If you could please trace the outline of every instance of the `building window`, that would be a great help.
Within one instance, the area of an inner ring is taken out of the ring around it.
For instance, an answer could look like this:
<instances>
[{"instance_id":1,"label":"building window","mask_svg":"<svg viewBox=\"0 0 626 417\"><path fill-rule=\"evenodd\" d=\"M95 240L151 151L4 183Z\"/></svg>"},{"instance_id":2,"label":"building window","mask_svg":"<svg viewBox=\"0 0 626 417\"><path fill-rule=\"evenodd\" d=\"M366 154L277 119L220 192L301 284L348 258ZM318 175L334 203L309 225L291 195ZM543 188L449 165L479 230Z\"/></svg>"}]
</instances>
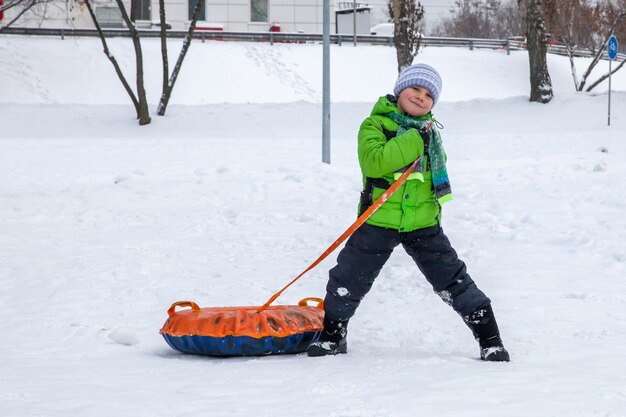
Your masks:
<instances>
[{"instance_id":1,"label":"building window","mask_svg":"<svg viewBox=\"0 0 626 417\"><path fill-rule=\"evenodd\" d=\"M134 16L135 20L151 20L151 0L138 0L134 2L131 2L131 6L134 6Z\"/></svg>"},{"instance_id":2,"label":"building window","mask_svg":"<svg viewBox=\"0 0 626 417\"><path fill-rule=\"evenodd\" d=\"M196 5L199 0L189 0L188 3L188 19L190 22L193 18L193 15ZM205 8L206 0L202 2L201 8L198 20L202 20L201 21L205 20Z\"/></svg>"},{"instance_id":3,"label":"building window","mask_svg":"<svg viewBox=\"0 0 626 417\"><path fill-rule=\"evenodd\" d=\"M251 0L251 22L268 22L268 6L269 0Z\"/></svg>"},{"instance_id":4,"label":"building window","mask_svg":"<svg viewBox=\"0 0 626 417\"><path fill-rule=\"evenodd\" d=\"M116 6L107 7L105 6L98 6L95 11L96 18L102 28L120 28L124 27L124 23L122 17L120 9Z\"/></svg>"}]
</instances>

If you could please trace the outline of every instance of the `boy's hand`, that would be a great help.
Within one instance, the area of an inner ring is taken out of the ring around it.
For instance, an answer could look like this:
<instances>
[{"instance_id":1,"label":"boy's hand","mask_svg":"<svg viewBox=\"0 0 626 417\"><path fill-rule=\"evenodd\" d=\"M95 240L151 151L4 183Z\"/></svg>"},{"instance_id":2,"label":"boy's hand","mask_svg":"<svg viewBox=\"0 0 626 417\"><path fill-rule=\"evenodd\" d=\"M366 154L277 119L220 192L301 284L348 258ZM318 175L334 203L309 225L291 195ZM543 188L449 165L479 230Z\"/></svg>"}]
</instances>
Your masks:
<instances>
[{"instance_id":1,"label":"boy's hand","mask_svg":"<svg viewBox=\"0 0 626 417\"><path fill-rule=\"evenodd\" d=\"M419 155L424 155L424 140L422 136L418 130L413 127L405 132L395 136L394 140L403 140L414 142L418 150ZM428 132L424 132L425 135L428 135ZM426 136L427 139L430 136Z\"/></svg>"},{"instance_id":2,"label":"boy's hand","mask_svg":"<svg viewBox=\"0 0 626 417\"><path fill-rule=\"evenodd\" d=\"M430 141L431 135L431 130L420 129L418 132L420 135L426 147L427 147Z\"/></svg>"}]
</instances>

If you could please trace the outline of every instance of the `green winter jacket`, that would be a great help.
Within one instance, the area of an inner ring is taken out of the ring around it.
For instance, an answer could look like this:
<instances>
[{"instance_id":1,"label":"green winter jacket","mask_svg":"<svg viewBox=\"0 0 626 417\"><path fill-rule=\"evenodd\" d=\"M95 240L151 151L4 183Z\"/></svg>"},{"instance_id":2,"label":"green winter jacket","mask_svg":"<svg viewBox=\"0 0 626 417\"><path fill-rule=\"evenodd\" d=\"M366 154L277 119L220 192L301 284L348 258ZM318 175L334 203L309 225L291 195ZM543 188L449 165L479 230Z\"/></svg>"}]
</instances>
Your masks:
<instances>
[{"instance_id":1,"label":"green winter jacket","mask_svg":"<svg viewBox=\"0 0 626 417\"><path fill-rule=\"evenodd\" d=\"M420 156L424 154L424 143L416 129L412 129L387 141L384 130L395 132L399 129L397 123L384 115L393 112L399 112L395 104L385 97L381 97L375 105L370 115L361 125L358 136L358 156L363 178L363 186L365 187L367 177L386 179L390 184L394 182L394 172L410 164ZM376 226L395 229L401 232L407 232L432 226L439 224L441 219L441 208L436 199L432 183L431 173L428 169L424 174L424 181L417 179L408 180L368 219L367 223ZM381 195L385 189L374 187L372 197L373 202ZM422 117L423 119L432 118L431 113Z\"/></svg>"}]
</instances>

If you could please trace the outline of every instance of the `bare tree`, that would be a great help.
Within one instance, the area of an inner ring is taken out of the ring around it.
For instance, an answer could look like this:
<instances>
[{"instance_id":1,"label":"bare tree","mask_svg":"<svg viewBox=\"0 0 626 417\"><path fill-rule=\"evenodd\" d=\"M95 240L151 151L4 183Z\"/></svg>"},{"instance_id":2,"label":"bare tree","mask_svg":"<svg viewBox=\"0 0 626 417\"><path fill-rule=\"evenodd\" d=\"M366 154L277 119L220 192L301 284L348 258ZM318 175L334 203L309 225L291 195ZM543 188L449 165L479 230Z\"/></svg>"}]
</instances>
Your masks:
<instances>
[{"instance_id":1,"label":"bare tree","mask_svg":"<svg viewBox=\"0 0 626 417\"><path fill-rule=\"evenodd\" d=\"M90 2L90 0L84 0L98 33L103 45L104 52L113 65L117 74L125 89L129 95L136 109L136 115L140 125L145 125L150 123L151 119L149 113L144 85L143 70L143 59L140 41L139 34L134 24L131 20L121 0L115 0L120 10L122 17L130 31L135 51L136 63L136 82L137 94L136 96L123 74L120 67L115 58L108 48L104 34L98 22Z\"/></svg>"},{"instance_id":2,"label":"bare tree","mask_svg":"<svg viewBox=\"0 0 626 417\"><path fill-rule=\"evenodd\" d=\"M24 14L32 10L36 6L42 4L47 3L51 0L7 0L0 5L0 14L3 14L9 10L16 11L16 13L11 20L7 23L0 26L0 32L9 27L19 20Z\"/></svg>"},{"instance_id":3,"label":"bare tree","mask_svg":"<svg viewBox=\"0 0 626 417\"><path fill-rule=\"evenodd\" d=\"M593 2L589 0L551 0L547 5L546 16L549 28L556 40L564 46L569 58L572 75L576 91L583 91L585 86L592 71L599 62L606 48L609 39L611 35L626 25L620 23L626 21L626 0L622 0L621 5L608 2L604 3ZM591 51L594 55L587 68L579 80L574 58L579 49ZM586 91L590 91L610 76L607 73L587 87ZM624 66L624 61L611 72L616 72Z\"/></svg>"},{"instance_id":4,"label":"bare tree","mask_svg":"<svg viewBox=\"0 0 626 417\"><path fill-rule=\"evenodd\" d=\"M183 42L182 48L172 73L168 81L169 69L167 51L167 44L165 11L164 0L159 0L160 10L161 36L161 46L163 66L163 82L162 93L157 112L158 115L164 115L173 89L187 52L191 44L196 25L199 18L204 0L198 0L195 6L191 23L186 36Z\"/></svg>"},{"instance_id":5,"label":"bare tree","mask_svg":"<svg viewBox=\"0 0 626 417\"><path fill-rule=\"evenodd\" d=\"M435 29L435 33L442 36L485 38L503 38L514 35L519 35L525 33L525 24L524 20L525 12L524 8L517 5L515 1L511 0L503 2L499 0L456 0L454 8L450 10L451 16L443 20Z\"/></svg>"},{"instance_id":6,"label":"bare tree","mask_svg":"<svg viewBox=\"0 0 626 417\"><path fill-rule=\"evenodd\" d=\"M413 60L418 53L421 39L421 32L423 28L424 8L421 3L414 0L389 0L388 6L390 16L394 25L394 45L396 49L398 68L399 73L404 69L412 64Z\"/></svg>"},{"instance_id":7,"label":"bare tree","mask_svg":"<svg viewBox=\"0 0 626 417\"><path fill-rule=\"evenodd\" d=\"M601 48L597 52L588 68L583 75L581 80L577 87L577 91L582 91L589 76L594 67L596 66L608 44L609 39L614 32L619 23L626 19L626 10L620 12L622 13L614 17L614 21L607 33ZM625 57L618 66L609 73L605 74L589 86L585 91L589 92L612 74L620 70L626 63L626 59ZM575 71L573 71L573 72L575 76Z\"/></svg>"},{"instance_id":8,"label":"bare tree","mask_svg":"<svg viewBox=\"0 0 626 417\"><path fill-rule=\"evenodd\" d=\"M546 32L543 14L542 0L525 0L527 3L526 26L526 35L529 58L531 91L530 92L530 102L548 103L554 98L551 80L547 66L547 43Z\"/></svg>"}]
</instances>

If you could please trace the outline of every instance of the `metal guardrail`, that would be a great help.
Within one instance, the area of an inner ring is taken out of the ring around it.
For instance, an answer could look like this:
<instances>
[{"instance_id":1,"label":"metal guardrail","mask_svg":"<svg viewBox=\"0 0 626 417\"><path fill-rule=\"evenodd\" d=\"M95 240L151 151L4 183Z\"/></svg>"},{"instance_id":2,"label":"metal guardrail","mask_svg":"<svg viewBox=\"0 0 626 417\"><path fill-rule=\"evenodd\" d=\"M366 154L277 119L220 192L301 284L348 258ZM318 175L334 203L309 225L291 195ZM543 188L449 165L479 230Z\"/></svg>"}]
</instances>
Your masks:
<instances>
[{"instance_id":1,"label":"metal guardrail","mask_svg":"<svg viewBox=\"0 0 626 417\"><path fill-rule=\"evenodd\" d=\"M322 34L277 32L230 32L214 30L205 30L196 27L194 34L194 39L228 41L295 43L322 42ZM89 37L98 36L98 32L94 29L60 29L38 28L22 28L10 27L2 30L2 34L65 37ZM358 35L358 41L364 43L392 45L392 38L387 37ZM110 28L102 28L106 37L130 37L129 30L122 28L116 29ZM331 34L331 43L340 44L353 41L353 35L347 35ZM160 37L160 29L138 29L140 36L145 38ZM167 30L167 38L184 38L188 32Z\"/></svg>"},{"instance_id":2,"label":"metal guardrail","mask_svg":"<svg viewBox=\"0 0 626 417\"><path fill-rule=\"evenodd\" d=\"M322 43L322 34L277 32L230 32L197 28L194 34L194 39L199 39L203 41L231 41L281 43ZM432 37L421 37L421 45L426 47L433 46L461 47L471 49L490 49L511 51L527 49L525 43L517 38L501 39ZM9 27L2 30L0 34L40 36L73 37L91 37L98 36L98 32L94 29L69 29L25 28ZM372 35L357 35L357 43L393 46L393 37ZM115 29L109 28L103 29L106 37L130 37L129 31L123 28ZM352 43L354 39L353 35L330 34L330 42L339 45L343 43ZM138 29L141 38L160 38L160 29ZM564 46L555 45L548 47L548 52L567 56L567 52ZM167 30L167 38L184 38L188 32ZM592 51L582 50L575 50L574 57L591 57L595 55ZM620 60L626 59L626 54L617 54ZM605 52L601 59L609 59Z\"/></svg>"},{"instance_id":3,"label":"metal guardrail","mask_svg":"<svg viewBox=\"0 0 626 417\"><path fill-rule=\"evenodd\" d=\"M571 52L574 57L581 57L592 58L596 56L596 52L589 50L580 49L576 49ZM549 52L555 54L565 56L569 56L568 52L566 47L562 45L553 45L548 48ZM616 59L621 61L626 59L626 54L622 53L618 53ZM601 59L605 60L609 60L608 54L606 50L602 54Z\"/></svg>"},{"instance_id":4,"label":"metal guardrail","mask_svg":"<svg viewBox=\"0 0 626 417\"><path fill-rule=\"evenodd\" d=\"M231 32L212 30L204 30L198 27L194 33L194 38L205 40L234 41L292 43L322 42L322 34L277 32ZM495 49L507 47L507 39L496 40L486 39L456 38L432 37L423 37L420 42L424 46L456 46L470 48L486 48ZM59 29L37 28L25 28L9 27L0 32L4 34L23 35L68 37L89 37L98 36L96 29ZM357 35L357 43L363 43L393 46L393 37L372 35ZM106 37L129 37L131 33L126 29L103 28ZM334 44L351 43L354 39L353 35L331 34L330 41ZM141 37L160 37L160 30L156 29L138 30ZM167 38L183 38L187 35L187 31L177 31L167 30Z\"/></svg>"}]
</instances>

